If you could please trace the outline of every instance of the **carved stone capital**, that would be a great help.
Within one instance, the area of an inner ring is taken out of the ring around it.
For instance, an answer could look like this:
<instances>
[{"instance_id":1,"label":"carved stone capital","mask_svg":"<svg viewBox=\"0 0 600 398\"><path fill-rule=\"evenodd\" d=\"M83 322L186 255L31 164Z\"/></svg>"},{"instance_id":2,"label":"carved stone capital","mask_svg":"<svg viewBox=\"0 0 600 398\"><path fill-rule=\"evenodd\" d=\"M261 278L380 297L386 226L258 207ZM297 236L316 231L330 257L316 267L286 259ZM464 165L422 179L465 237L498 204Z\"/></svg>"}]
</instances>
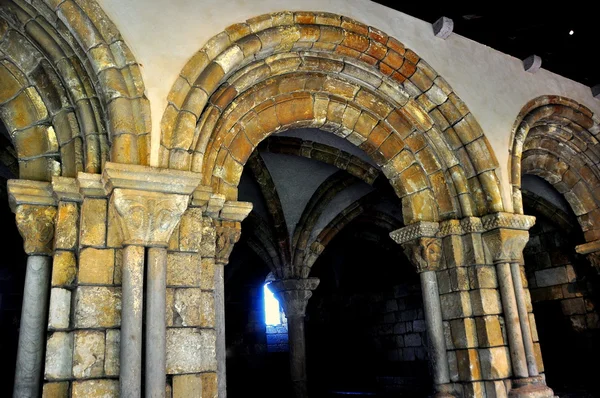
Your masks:
<instances>
[{"instance_id":1,"label":"carved stone capital","mask_svg":"<svg viewBox=\"0 0 600 398\"><path fill-rule=\"evenodd\" d=\"M483 225L483 229L487 231L498 228L502 228L520 230L528 231L535 223L535 217L526 215L501 212L494 213L484 216L481 219Z\"/></svg>"},{"instance_id":2,"label":"carved stone capital","mask_svg":"<svg viewBox=\"0 0 600 398\"><path fill-rule=\"evenodd\" d=\"M201 185L196 188L192 196L192 206L201 208L204 215L216 220L240 222L244 220L249 214L254 206L250 202L232 201L227 201L224 195L213 193L212 189L213 188Z\"/></svg>"},{"instance_id":3,"label":"carved stone capital","mask_svg":"<svg viewBox=\"0 0 600 398\"><path fill-rule=\"evenodd\" d=\"M77 179L73 178L66 177L54 176L52 179L52 188L55 197L57 201L68 202L82 202L83 199Z\"/></svg>"},{"instance_id":4,"label":"carved stone capital","mask_svg":"<svg viewBox=\"0 0 600 398\"><path fill-rule=\"evenodd\" d=\"M107 162L101 178L103 189L106 195L111 195L110 205L115 211L116 217L120 225L124 245L167 246L170 236L180 220L189 203L191 194L200 182L200 174L191 172L156 168L137 165L119 164Z\"/></svg>"},{"instance_id":5,"label":"carved stone capital","mask_svg":"<svg viewBox=\"0 0 600 398\"><path fill-rule=\"evenodd\" d=\"M217 222L216 231L216 250L215 259L216 263L222 264L224 265L228 263L230 255L236 242L238 241L241 235L241 227L239 222Z\"/></svg>"},{"instance_id":6,"label":"carved stone capital","mask_svg":"<svg viewBox=\"0 0 600 398\"><path fill-rule=\"evenodd\" d=\"M29 255L52 255L53 249L53 242L56 211L56 201L52 193L52 188L50 183L46 182L23 180L8 180L8 185L9 202L11 209L15 214L16 221L18 229L24 241L24 250Z\"/></svg>"},{"instance_id":7,"label":"carved stone capital","mask_svg":"<svg viewBox=\"0 0 600 398\"><path fill-rule=\"evenodd\" d=\"M440 224L436 222L421 221L407 226L394 231L390 233L390 237L397 243L400 244L417 239L423 237L436 237L438 233L440 228Z\"/></svg>"},{"instance_id":8,"label":"carved stone capital","mask_svg":"<svg viewBox=\"0 0 600 398\"><path fill-rule=\"evenodd\" d=\"M271 283L270 287L275 295L279 298L287 317L304 317L308 301L312 295L312 291L318 287L320 280L317 278L307 278L305 279L290 279L278 280Z\"/></svg>"},{"instance_id":9,"label":"carved stone capital","mask_svg":"<svg viewBox=\"0 0 600 398\"><path fill-rule=\"evenodd\" d=\"M402 245L404 252L410 260L412 264L416 267L416 271L419 273L427 271L436 271L441 268L442 250L442 245L441 238L425 237L420 238L405 242Z\"/></svg>"},{"instance_id":10,"label":"carved stone capital","mask_svg":"<svg viewBox=\"0 0 600 398\"><path fill-rule=\"evenodd\" d=\"M529 239L529 234L527 230L522 230L501 228L497 228L486 232L482 234L483 242L487 257L491 259L495 263L520 262L523 250Z\"/></svg>"}]
</instances>

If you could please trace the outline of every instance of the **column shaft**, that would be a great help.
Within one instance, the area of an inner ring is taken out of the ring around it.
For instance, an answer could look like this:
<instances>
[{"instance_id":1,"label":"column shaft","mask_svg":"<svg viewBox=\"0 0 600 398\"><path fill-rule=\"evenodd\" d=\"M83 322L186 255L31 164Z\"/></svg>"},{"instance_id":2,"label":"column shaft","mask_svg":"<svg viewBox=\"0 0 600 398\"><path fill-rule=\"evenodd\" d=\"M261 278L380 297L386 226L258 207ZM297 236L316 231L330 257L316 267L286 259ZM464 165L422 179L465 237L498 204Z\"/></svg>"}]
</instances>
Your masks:
<instances>
[{"instance_id":1,"label":"column shaft","mask_svg":"<svg viewBox=\"0 0 600 398\"><path fill-rule=\"evenodd\" d=\"M124 398L141 398L142 352L142 326L143 304L143 280L145 247L129 245L123 249L122 290L121 331L120 366L120 396Z\"/></svg>"},{"instance_id":2,"label":"column shaft","mask_svg":"<svg viewBox=\"0 0 600 398\"><path fill-rule=\"evenodd\" d=\"M45 256L29 255L27 263L21 318L15 375L15 384L13 394L14 398L31 397L39 397L43 364L43 355L46 341L48 296L51 262L51 257Z\"/></svg>"},{"instance_id":3,"label":"column shaft","mask_svg":"<svg viewBox=\"0 0 600 398\"><path fill-rule=\"evenodd\" d=\"M426 271L420 273L420 277L423 297L425 321L426 321L428 335L430 360L433 368L433 378L434 384L438 385L445 384L450 382L449 369L443 328L441 307L437 279L436 271Z\"/></svg>"},{"instance_id":4,"label":"column shaft","mask_svg":"<svg viewBox=\"0 0 600 398\"><path fill-rule=\"evenodd\" d=\"M528 377L528 372L519 316L515 295L515 291L509 263L500 263L496 265L497 268L498 282L501 294L504 316L508 334L508 339L512 362L513 373L515 377L521 378Z\"/></svg>"},{"instance_id":5,"label":"column shaft","mask_svg":"<svg viewBox=\"0 0 600 398\"><path fill-rule=\"evenodd\" d=\"M146 311L146 329L145 346L146 348L145 397L154 398L165 398L166 374L166 280L167 252L166 248L148 248L148 259Z\"/></svg>"},{"instance_id":6,"label":"column shaft","mask_svg":"<svg viewBox=\"0 0 600 398\"><path fill-rule=\"evenodd\" d=\"M525 294L521 278L520 265L517 263L511 263L511 269L515 292L516 301L522 333L529 376L535 376L539 375L535 354L528 313L526 305Z\"/></svg>"},{"instance_id":7,"label":"column shaft","mask_svg":"<svg viewBox=\"0 0 600 398\"><path fill-rule=\"evenodd\" d=\"M288 318L288 334L290 361L290 368L291 378L293 385L293 393L295 398L307 398L306 354L306 350L304 326L304 316L292 316Z\"/></svg>"},{"instance_id":8,"label":"column shaft","mask_svg":"<svg viewBox=\"0 0 600 398\"><path fill-rule=\"evenodd\" d=\"M218 383L218 398L226 398L227 394L226 381L226 346L225 323L225 303L224 280L224 269L225 265L218 262L215 264L214 279L214 296L215 314L216 336L217 377Z\"/></svg>"}]
</instances>

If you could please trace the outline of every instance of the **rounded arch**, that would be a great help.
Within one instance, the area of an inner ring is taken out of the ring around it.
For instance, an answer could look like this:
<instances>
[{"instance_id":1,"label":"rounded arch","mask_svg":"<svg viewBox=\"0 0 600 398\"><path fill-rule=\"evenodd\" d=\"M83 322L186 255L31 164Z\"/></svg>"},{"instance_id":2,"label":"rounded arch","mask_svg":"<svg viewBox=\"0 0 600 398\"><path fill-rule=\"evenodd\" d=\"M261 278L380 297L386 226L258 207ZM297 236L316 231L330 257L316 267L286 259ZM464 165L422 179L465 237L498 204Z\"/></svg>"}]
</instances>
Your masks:
<instances>
[{"instance_id":1,"label":"rounded arch","mask_svg":"<svg viewBox=\"0 0 600 398\"><path fill-rule=\"evenodd\" d=\"M543 96L530 101L521 111L513 128L510 158L510 180L513 191L513 203L515 212L523 214L523 201L521 189L521 175L528 174L539 176L554 186L565 198L575 214L587 242L600 239L600 171L597 166L600 159L600 146L596 136L600 129L600 121L589 109L573 100L557 96Z\"/></svg>"},{"instance_id":2,"label":"rounded arch","mask_svg":"<svg viewBox=\"0 0 600 398\"><path fill-rule=\"evenodd\" d=\"M245 162L258 143L271 134L295 127L313 127L339 135L362 149L378 163L402 200L406 223L476 215L503 210L496 171L497 161L477 121L445 80L414 52L383 32L348 18L328 13L300 12L282 12L260 16L230 27L214 37L187 63L171 90L161 124L160 166L202 172L203 182L230 199L237 198L237 185Z\"/></svg>"},{"instance_id":3,"label":"rounded arch","mask_svg":"<svg viewBox=\"0 0 600 398\"><path fill-rule=\"evenodd\" d=\"M149 155L150 113L138 64L116 28L95 1L76 2L69 0L60 2L3 2L0 8L0 114L16 147L20 168L20 179L49 180L55 175L74 177L80 171L99 173L105 161L147 164Z\"/></svg>"}]
</instances>

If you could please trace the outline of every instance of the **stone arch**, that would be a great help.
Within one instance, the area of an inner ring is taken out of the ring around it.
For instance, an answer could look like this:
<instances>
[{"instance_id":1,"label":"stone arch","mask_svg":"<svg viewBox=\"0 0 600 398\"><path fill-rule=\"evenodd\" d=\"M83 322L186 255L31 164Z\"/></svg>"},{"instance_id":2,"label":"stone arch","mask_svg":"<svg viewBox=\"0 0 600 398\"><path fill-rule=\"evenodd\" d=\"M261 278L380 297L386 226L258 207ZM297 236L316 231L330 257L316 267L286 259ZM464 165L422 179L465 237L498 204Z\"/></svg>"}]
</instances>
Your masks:
<instances>
[{"instance_id":1,"label":"stone arch","mask_svg":"<svg viewBox=\"0 0 600 398\"><path fill-rule=\"evenodd\" d=\"M202 172L204 183L231 200L237 199L237 184L247 158L257 145L270 134L297 127L313 127L339 135L362 149L378 163L402 199L406 223L484 214L503 209L496 172L497 162L481 128L466 106L456 95L446 81L412 51L383 32L348 18L328 13L298 12L282 12L260 16L230 27L210 40L185 66L171 91L161 125L160 166Z\"/></svg>"},{"instance_id":2,"label":"stone arch","mask_svg":"<svg viewBox=\"0 0 600 398\"><path fill-rule=\"evenodd\" d=\"M510 159L510 180L513 191L513 204L516 213L523 214L523 201L521 191L521 174L530 174L539 176L553 185L555 189L563 195L573 210L588 242L600 239L600 171L597 166L600 159L600 146L596 136L600 129L600 122L588 108L570 99L556 96L543 96L530 101L521 111L513 129Z\"/></svg>"},{"instance_id":3,"label":"stone arch","mask_svg":"<svg viewBox=\"0 0 600 398\"><path fill-rule=\"evenodd\" d=\"M4 2L0 8L0 92L1 114L17 150L20 166L20 179L50 180L53 175L73 177L80 171L99 174L106 159L123 163L148 164L150 135L149 105L144 93L144 86L138 64L116 28L95 1L76 2L69 0L61 2Z\"/></svg>"}]
</instances>

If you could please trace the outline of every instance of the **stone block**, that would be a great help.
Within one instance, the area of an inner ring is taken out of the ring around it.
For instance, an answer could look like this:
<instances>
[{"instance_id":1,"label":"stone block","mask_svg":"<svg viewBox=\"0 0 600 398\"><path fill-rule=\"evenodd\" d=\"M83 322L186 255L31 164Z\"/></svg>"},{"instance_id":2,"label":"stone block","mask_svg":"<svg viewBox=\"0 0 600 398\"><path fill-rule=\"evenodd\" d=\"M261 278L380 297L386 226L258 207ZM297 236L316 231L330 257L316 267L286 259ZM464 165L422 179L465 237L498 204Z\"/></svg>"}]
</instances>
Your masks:
<instances>
[{"instance_id":1,"label":"stone block","mask_svg":"<svg viewBox=\"0 0 600 398\"><path fill-rule=\"evenodd\" d=\"M85 248L80 252L79 271L78 280L80 284L100 284L104 285L113 284L115 255L114 249L105 249Z\"/></svg>"},{"instance_id":2,"label":"stone block","mask_svg":"<svg viewBox=\"0 0 600 398\"><path fill-rule=\"evenodd\" d=\"M562 299L563 297L563 291L562 286L558 285L556 286L552 286L541 288L531 289L530 292L532 301L535 302L555 300Z\"/></svg>"},{"instance_id":3,"label":"stone block","mask_svg":"<svg viewBox=\"0 0 600 398\"><path fill-rule=\"evenodd\" d=\"M449 278L452 291L456 291L469 290L470 283L468 275L468 269L465 267L455 267L457 268L452 268L448 270Z\"/></svg>"},{"instance_id":4,"label":"stone block","mask_svg":"<svg viewBox=\"0 0 600 398\"><path fill-rule=\"evenodd\" d=\"M216 371L216 337L215 332L211 330L192 328L168 328L166 341L167 353L167 374L173 374L194 373L212 371Z\"/></svg>"},{"instance_id":5,"label":"stone block","mask_svg":"<svg viewBox=\"0 0 600 398\"><path fill-rule=\"evenodd\" d=\"M183 289L174 289L173 303L171 308L173 312L172 318L174 326L185 326L214 327L215 319L214 300L212 292L204 292L197 288L187 288Z\"/></svg>"},{"instance_id":6,"label":"stone block","mask_svg":"<svg viewBox=\"0 0 600 398\"><path fill-rule=\"evenodd\" d=\"M213 258L202 258L201 262L200 283L200 288L204 290L214 290L214 282L215 268L216 264Z\"/></svg>"},{"instance_id":7,"label":"stone block","mask_svg":"<svg viewBox=\"0 0 600 398\"><path fill-rule=\"evenodd\" d=\"M186 252L197 252L200 248L202 240L202 212L200 208L188 208L182 217L179 229L179 250Z\"/></svg>"},{"instance_id":8,"label":"stone block","mask_svg":"<svg viewBox=\"0 0 600 398\"><path fill-rule=\"evenodd\" d=\"M565 299L561 301L561 307L564 315L570 315L585 314L586 312L584 298L574 298L572 299Z\"/></svg>"},{"instance_id":9,"label":"stone block","mask_svg":"<svg viewBox=\"0 0 600 398\"><path fill-rule=\"evenodd\" d=\"M217 398L218 396L217 374L213 372L209 372L201 374L202 386L202 398Z\"/></svg>"},{"instance_id":10,"label":"stone block","mask_svg":"<svg viewBox=\"0 0 600 398\"><path fill-rule=\"evenodd\" d=\"M118 218L118 214L113 206L108 209L107 230L107 239L106 246L112 248L121 247L123 238L122 239L121 227Z\"/></svg>"},{"instance_id":11,"label":"stone block","mask_svg":"<svg viewBox=\"0 0 600 398\"><path fill-rule=\"evenodd\" d=\"M481 289L483 288L494 289L498 287L497 280L496 271L494 266L487 266L483 265L481 266L476 266L469 268L469 274L470 284L472 288L476 288Z\"/></svg>"},{"instance_id":12,"label":"stone block","mask_svg":"<svg viewBox=\"0 0 600 398\"><path fill-rule=\"evenodd\" d=\"M56 223L55 239L54 241L55 249L74 250L77 246L78 233L79 211L77 203L67 202L60 202L58 208Z\"/></svg>"},{"instance_id":13,"label":"stone block","mask_svg":"<svg viewBox=\"0 0 600 398\"><path fill-rule=\"evenodd\" d=\"M453 268L465 265L465 256L463 244L463 237L455 235L450 235L443 238L443 245L444 255L448 268Z\"/></svg>"},{"instance_id":14,"label":"stone block","mask_svg":"<svg viewBox=\"0 0 600 398\"><path fill-rule=\"evenodd\" d=\"M117 285L121 285L122 283L122 269L123 255L123 251L122 249L119 249L115 250L115 262L114 267L113 284Z\"/></svg>"},{"instance_id":15,"label":"stone block","mask_svg":"<svg viewBox=\"0 0 600 398\"><path fill-rule=\"evenodd\" d=\"M485 392L487 398L508 398L507 391L504 381L485 381Z\"/></svg>"},{"instance_id":16,"label":"stone block","mask_svg":"<svg viewBox=\"0 0 600 398\"><path fill-rule=\"evenodd\" d=\"M505 344L504 338L500 321L500 317L496 315L492 315L490 316L485 316L476 318L477 333L479 346L484 347L488 347L501 346Z\"/></svg>"},{"instance_id":17,"label":"stone block","mask_svg":"<svg viewBox=\"0 0 600 398\"><path fill-rule=\"evenodd\" d=\"M457 382L459 380L458 363L456 352L457 351L448 351L447 355L448 359L449 369L450 380L453 382Z\"/></svg>"},{"instance_id":18,"label":"stone block","mask_svg":"<svg viewBox=\"0 0 600 398\"><path fill-rule=\"evenodd\" d=\"M474 349L468 349L464 350L459 350L455 351L457 359L458 366L459 378L462 381L470 381L481 380L481 371L478 350Z\"/></svg>"},{"instance_id":19,"label":"stone block","mask_svg":"<svg viewBox=\"0 0 600 398\"><path fill-rule=\"evenodd\" d=\"M484 382L472 382L463 384L463 398L480 398L485 396L485 386Z\"/></svg>"},{"instance_id":20,"label":"stone block","mask_svg":"<svg viewBox=\"0 0 600 398\"><path fill-rule=\"evenodd\" d=\"M75 302L75 312L74 323L76 328L110 328L120 326L121 304L121 288L105 287L82 286L77 288Z\"/></svg>"},{"instance_id":21,"label":"stone block","mask_svg":"<svg viewBox=\"0 0 600 398\"><path fill-rule=\"evenodd\" d=\"M104 246L106 241L107 202L105 199L99 199L85 198L83 204L82 203L81 216L80 245L84 246Z\"/></svg>"},{"instance_id":22,"label":"stone block","mask_svg":"<svg viewBox=\"0 0 600 398\"><path fill-rule=\"evenodd\" d=\"M72 374L73 340L73 334L65 332L54 332L48 339L46 345L45 372L45 378L48 380L71 378Z\"/></svg>"},{"instance_id":23,"label":"stone block","mask_svg":"<svg viewBox=\"0 0 600 398\"><path fill-rule=\"evenodd\" d=\"M454 348L460 349L478 347L477 330L475 320L472 318L464 318L460 319L450 320L451 334Z\"/></svg>"},{"instance_id":24,"label":"stone block","mask_svg":"<svg viewBox=\"0 0 600 398\"><path fill-rule=\"evenodd\" d=\"M204 397L202 393L202 381L201 374L186 374L186 375L173 376L173 383L172 387L173 391L173 398L184 398L197 396Z\"/></svg>"},{"instance_id":25,"label":"stone block","mask_svg":"<svg viewBox=\"0 0 600 398\"><path fill-rule=\"evenodd\" d=\"M215 244L216 240L216 232L215 228L210 220L203 220L202 235L199 250L199 254L203 257L215 257L215 252L216 248Z\"/></svg>"},{"instance_id":26,"label":"stone block","mask_svg":"<svg viewBox=\"0 0 600 398\"><path fill-rule=\"evenodd\" d=\"M105 333L101 331L82 330L74 332L73 372L73 376L77 378L81 378L102 377L104 373L105 343Z\"/></svg>"},{"instance_id":27,"label":"stone block","mask_svg":"<svg viewBox=\"0 0 600 398\"><path fill-rule=\"evenodd\" d=\"M410 333L412 334L408 334L404 335L404 343L406 347L417 347L422 345L422 340L420 334L416 333Z\"/></svg>"},{"instance_id":28,"label":"stone block","mask_svg":"<svg viewBox=\"0 0 600 398\"><path fill-rule=\"evenodd\" d=\"M167 254L167 286L174 286L200 287L200 282L202 270L201 259L199 255L194 253L184 253L175 252Z\"/></svg>"},{"instance_id":29,"label":"stone block","mask_svg":"<svg viewBox=\"0 0 600 398\"><path fill-rule=\"evenodd\" d=\"M569 280L566 267L561 266L558 267L540 270L535 272L536 283L538 287L545 287L558 285L570 282Z\"/></svg>"},{"instance_id":30,"label":"stone block","mask_svg":"<svg viewBox=\"0 0 600 398\"><path fill-rule=\"evenodd\" d=\"M471 298L473 311L473 315L477 316L498 314L502 313L502 309L499 292L495 289L477 289L470 292L471 294Z\"/></svg>"},{"instance_id":31,"label":"stone block","mask_svg":"<svg viewBox=\"0 0 600 398\"><path fill-rule=\"evenodd\" d=\"M69 382L52 382L50 383L44 383L43 389L42 398L69 398Z\"/></svg>"},{"instance_id":32,"label":"stone block","mask_svg":"<svg viewBox=\"0 0 600 398\"><path fill-rule=\"evenodd\" d=\"M75 279L77 271L75 256L73 252L65 251L56 251L53 258L52 277L52 286L58 286L71 285Z\"/></svg>"},{"instance_id":33,"label":"stone block","mask_svg":"<svg viewBox=\"0 0 600 398\"><path fill-rule=\"evenodd\" d=\"M71 300L71 293L69 290L58 288L51 288L48 321L48 329L66 329L69 327Z\"/></svg>"},{"instance_id":34,"label":"stone block","mask_svg":"<svg viewBox=\"0 0 600 398\"><path fill-rule=\"evenodd\" d=\"M541 350L539 341L538 343L534 343L534 352L538 369L539 373L544 372L544 363L543 363Z\"/></svg>"},{"instance_id":35,"label":"stone block","mask_svg":"<svg viewBox=\"0 0 600 398\"><path fill-rule=\"evenodd\" d=\"M96 379L98 380L75 381L73 382L72 391L72 398L119 398L119 381L110 379Z\"/></svg>"},{"instance_id":36,"label":"stone block","mask_svg":"<svg viewBox=\"0 0 600 398\"><path fill-rule=\"evenodd\" d=\"M104 371L106 376L119 376L120 364L120 330L107 330L106 334L104 362Z\"/></svg>"},{"instance_id":37,"label":"stone block","mask_svg":"<svg viewBox=\"0 0 600 398\"><path fill-rule=\"evenodd\" d=\"M453 293L445 294L440 296L442 313L445 320L467 317L472 315L471 301L469 296L469 292L457 292Z\"/></svg>"},{"instance_id":38,"label":"stone block","mask_svg":"<svg viewBox=\"0 0 600 398\"><path fill-rule=\"evenodd\" d=\"M479 354L482 377L487 380L495 380L507 378L511 376L511 365L508 347L500 346L501 347L496 347L481 349L479 350Z\"/></svg>"}]
</instances>

